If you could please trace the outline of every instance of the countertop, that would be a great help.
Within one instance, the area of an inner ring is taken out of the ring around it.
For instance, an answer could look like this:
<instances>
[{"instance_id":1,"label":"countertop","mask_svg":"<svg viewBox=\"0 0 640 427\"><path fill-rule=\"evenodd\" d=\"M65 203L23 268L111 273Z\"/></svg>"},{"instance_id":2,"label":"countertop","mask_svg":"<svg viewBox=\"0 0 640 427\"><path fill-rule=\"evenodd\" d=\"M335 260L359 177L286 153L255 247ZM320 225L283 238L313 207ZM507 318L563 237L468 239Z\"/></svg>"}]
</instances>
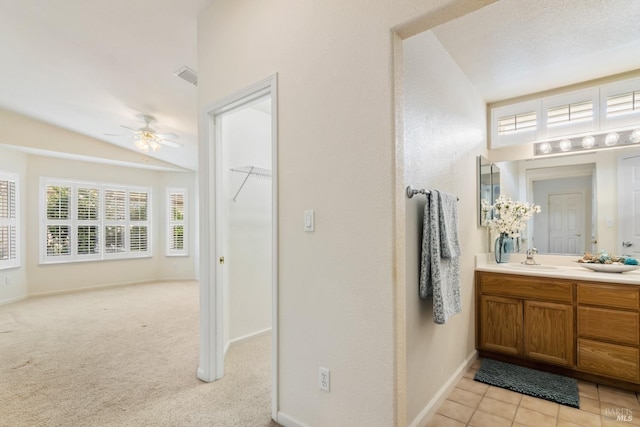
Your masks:
<instances>
[{"instance_id":1,"label":"countertop","mask_svg":"<svg viewBox=\"0 0 640 427\"><path fill-rule=\"evenodd\" d=\"M553 278L628 284L640 285L640 269L621 273L616 273L596 272L582 267L576 262L581 256L547 255L535 255L535 261L541 265L537 266L526 266L521 263L527 257L523 254L511 254L510 263L496 264L493 253L481 254L476 256L476 271L480 271L531 276Z\"/></svg>"}]
</instances>

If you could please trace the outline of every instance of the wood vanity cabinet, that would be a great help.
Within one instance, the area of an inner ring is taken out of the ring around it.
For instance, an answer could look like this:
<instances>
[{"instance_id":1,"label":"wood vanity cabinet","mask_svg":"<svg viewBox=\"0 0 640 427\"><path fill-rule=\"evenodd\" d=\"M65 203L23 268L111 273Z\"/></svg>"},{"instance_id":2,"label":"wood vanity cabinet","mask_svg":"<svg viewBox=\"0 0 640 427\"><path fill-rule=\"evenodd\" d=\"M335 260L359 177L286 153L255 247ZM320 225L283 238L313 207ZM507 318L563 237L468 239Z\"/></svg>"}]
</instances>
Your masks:
<instances>
[{"instance_id":1,"label":"wood vanity cabinet","mask_svg":"<svg viewBox=\"0 0 640 427\"><path fill-rule=\"evenodd\" d=\"M579 282L577 286L577 335L577 368L583 371L636 383L640 381L639 357L640 333L639 314L640 300L637 286Z\"/></svg>"},{"instance_id":2,"label":"wood vanity cabinet","mask_svg":"<svg viewBox=\"0 0 640 427\"><path fill-rule=\"evenodd\" d=\"M477 347L482 350L522 357L536 361L563 366L572 366L574 362L574 335L573 282L551 279L541 280L535 277L483 272L479 272L477 277L478 303L478 314Z\"/></svg>"},{"instance_id":3,"label":"wood vanity cabinet","mask_svg":"<svg viewBox=\"0 0 640 427\"><path fill-rule=\"evenodd\" d=\"M477 271L476 276L476 345L482 355L492 355L512 362L533 366L590 380L637 390L640 383L640 285L618 284Z\"/></svg>"}]
</instances>

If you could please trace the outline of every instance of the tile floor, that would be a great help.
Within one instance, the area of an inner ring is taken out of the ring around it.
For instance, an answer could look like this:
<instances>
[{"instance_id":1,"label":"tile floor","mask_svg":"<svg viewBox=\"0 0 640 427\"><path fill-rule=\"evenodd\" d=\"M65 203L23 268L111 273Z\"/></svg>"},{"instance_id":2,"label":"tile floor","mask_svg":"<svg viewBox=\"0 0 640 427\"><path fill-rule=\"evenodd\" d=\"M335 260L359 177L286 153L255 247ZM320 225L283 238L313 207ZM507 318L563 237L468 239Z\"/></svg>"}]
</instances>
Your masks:
<instances>
[{"instance_id":1,"label":"tile floor","mask_svg":"<svg viewBox=\"0 0 640 427\"><path fill-rule=\"evenodd\" d=\"M609 427L640 426L640 402L638 394L614 388L578 380L580 399L580 410L474 381L473 378L480 364L478 359L459 382L426 427L462 427L466 426L481 427L521 427L525 426L534 427L556 426L561 427Z\"/></svg>"}]
</instances>

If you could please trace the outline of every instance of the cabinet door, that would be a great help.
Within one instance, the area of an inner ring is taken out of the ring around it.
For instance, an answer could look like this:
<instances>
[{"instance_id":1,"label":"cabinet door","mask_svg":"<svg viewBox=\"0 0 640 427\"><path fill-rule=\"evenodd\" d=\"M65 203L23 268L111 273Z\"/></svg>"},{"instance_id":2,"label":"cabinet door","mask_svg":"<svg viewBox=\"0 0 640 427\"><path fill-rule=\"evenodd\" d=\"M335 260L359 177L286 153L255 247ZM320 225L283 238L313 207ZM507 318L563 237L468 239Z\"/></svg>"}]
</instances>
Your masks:
<instances>
[{"instance_id":1,"label":"cabinet door","mask_svg":"<svg viewBox=\"0 0 640 427\"><path fill-rule=\"evenodd\" d=\"M480 347L485 350L514 355L522 355L523 321L522 300L495 296L481 295L481 331Z\"/></svg>"},{"instance_id":2,"label":"cabinet door","mask_svg":"<svg viewBox=\"0 0 640 427\"><path fill-rule=\"evenodd\" d=\"M573 343L574 339L573 316L573 306L564 304L532 301L524 301L524 355L529 358L549 363L566 366L573 366Z\"/></svg>"}]
</instances>

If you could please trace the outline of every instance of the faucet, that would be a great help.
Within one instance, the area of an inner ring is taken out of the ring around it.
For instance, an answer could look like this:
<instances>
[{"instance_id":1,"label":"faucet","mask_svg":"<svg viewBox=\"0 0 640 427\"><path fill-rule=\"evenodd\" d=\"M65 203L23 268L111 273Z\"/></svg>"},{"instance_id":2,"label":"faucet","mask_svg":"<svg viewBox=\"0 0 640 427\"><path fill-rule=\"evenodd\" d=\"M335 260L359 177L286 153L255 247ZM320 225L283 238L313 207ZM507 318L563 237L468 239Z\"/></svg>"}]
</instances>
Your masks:
<instances>
[{"instance_id":1,"label":"faucet","mask_svg":"<svg viewBox=\"0 0 640 427\"><path fill-rule=\"evenodd\" d=\"M526 255L526 260L522 262L522 264L529 265L540 265L534 260L534 255L538 253L537 249L536 248L532 248L527 250Z\"/></svg>"}]
</instances>

